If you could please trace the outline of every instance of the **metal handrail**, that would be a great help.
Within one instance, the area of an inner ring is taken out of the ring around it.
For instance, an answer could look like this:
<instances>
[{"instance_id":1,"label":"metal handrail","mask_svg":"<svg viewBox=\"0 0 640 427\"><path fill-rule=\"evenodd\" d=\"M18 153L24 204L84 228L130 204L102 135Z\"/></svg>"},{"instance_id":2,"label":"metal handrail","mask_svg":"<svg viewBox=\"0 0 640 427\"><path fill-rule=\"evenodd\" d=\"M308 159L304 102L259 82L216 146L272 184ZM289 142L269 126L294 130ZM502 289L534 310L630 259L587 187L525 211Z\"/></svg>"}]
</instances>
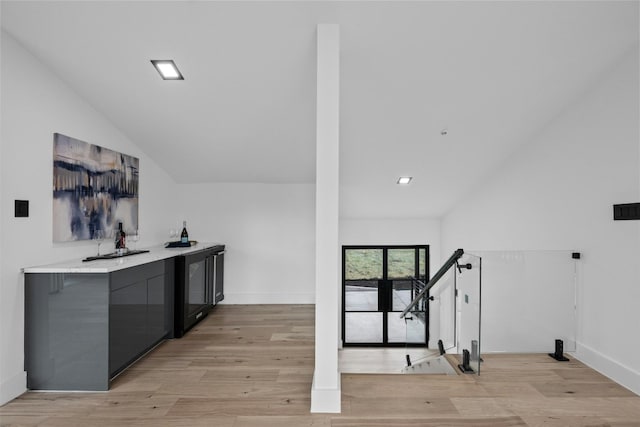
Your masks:
<instances>
[{"instance_id":1,"label":"metal handrail","mask_svg":"<svg viewBox=\"0 0 640 427\"><path fill-rule=\"evenodd\" d=\"M446 274L448 270L456 264L458 259L462 257L464 253L464 249L457 249L453 254L443 265L435 274L413 300L404 310L401 314L399 318L404 318L409 311L416 306L419 302L430 289L434 287L437 282Z\"/></svg>"}]
</instances>

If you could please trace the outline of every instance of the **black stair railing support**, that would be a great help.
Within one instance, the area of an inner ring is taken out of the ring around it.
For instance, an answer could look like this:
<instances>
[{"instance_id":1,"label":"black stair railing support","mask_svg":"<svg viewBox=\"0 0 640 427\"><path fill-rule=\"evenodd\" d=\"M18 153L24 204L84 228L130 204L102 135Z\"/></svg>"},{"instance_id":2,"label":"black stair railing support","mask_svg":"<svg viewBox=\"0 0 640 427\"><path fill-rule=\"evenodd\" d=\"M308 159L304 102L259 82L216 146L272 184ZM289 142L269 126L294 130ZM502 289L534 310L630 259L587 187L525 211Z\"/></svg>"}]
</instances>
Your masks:
<instances>
[{"instance_id":1,"label":"black stair railing support","mask_svg":"<svg viewBox=\"0 0 640 427\"><path fill-rule=\"evenodd\" d=\"M564 356L563 345L563 340L559 339L555 339L555 352L553 353L549 353L549 356L553 358L558 361L567 361L571 360L569 359Z\"/></svg>"},{"instance_id":2,"label":"black stair railing support","mask_svg":"<svg viewBox=\"0 0 640 427\"><path fill-rule=\"evenodd\" d=\"M471 368L470 363L470 355L468 350L467 349L463 349L463 358L462 363L458 365L458 368L464 373L472 373L475 371Z\"/></svg>"}]
</instances>

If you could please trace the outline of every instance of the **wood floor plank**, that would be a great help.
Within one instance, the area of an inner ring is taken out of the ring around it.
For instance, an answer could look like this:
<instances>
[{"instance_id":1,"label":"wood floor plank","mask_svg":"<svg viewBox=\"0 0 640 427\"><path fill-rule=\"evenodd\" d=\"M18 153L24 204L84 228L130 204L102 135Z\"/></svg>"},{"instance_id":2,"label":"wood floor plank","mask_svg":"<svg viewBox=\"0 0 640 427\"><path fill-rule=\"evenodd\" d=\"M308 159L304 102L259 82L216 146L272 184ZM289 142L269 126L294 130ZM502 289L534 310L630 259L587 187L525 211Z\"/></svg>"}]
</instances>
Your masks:
<instances>
[{"instance_id":1,"label":"wood floor plank","mask_svg":"<svg viewBox=\"0 0 640 427\"><path fill-rule=\"evenodd\" d=\"M220 417L216 417L214 422L211 418L201 417L174 417L152 418L143 418L139 417L131 418L123 418L116 420L109 418L98 418L94 417L90 418L49 418L37 426L40 427L112 427L116 426L137 427L209 427L213 426L218 427L233 427L237 417Z\"/></svg>"},{"instance_id":2,"label":"wood floor plank","mask_svg":"<svg viewBox=\"0 0 640 427\"><path fill-rule=\"evenodd\" d=\"M414 397L409 395L405 396L399 396L389 395L384 397L375 397L351 399L350 411L343 410L343 415L352 416L383 417L392 414L398 416L414 418L421 417L448 416L458 416L459 413L450 398L428 398ZM350 399L347 395L346 399Z\"/></svg>"},{"instance_id":3,"label":"wood floor plank","mask_svg":"<svg viewBox=\"0 0 640 427\"><path fill-rule=\"evenodd\" d=\"M632 392L612 382L599 382L595 383L587 382L568 382L549 382L541 384L533 384L533 387L546 397L559 397L559 398L571 396L572 397L630 397L635 395Z\"/></svg>"},{"instance_id":4,"label":"wood floor plank","mask_svg":"<svg viewBox=\"0 0 640 427\"><path fill-rule=\"evenodd\" d=\"M512 382L500 381L502 382L489 382L481 380L477 381L485 392L485 396L500 397L509 397L516 396L536 398L543 397L543 394L532 384L523 380L514 378L512 377Z\"/></svg>"},{"instance_id":5,"label":"wood floor plank","mask_svg":"<svg viewBox=\"0 0 640 427\"><path fill-rule=\"evenodd\" d=\"M236 422L233 427L331 427L331 419L324 415L312 415L310 416L238 416Z\"/></svg>"},{"instance_id":6,"label":"wood floor plank","mask_svg":"<svg viewBox=\"0 0 640 427\"><path fill-rule=\"evenodd\" d=\"M22 426L27 427L41 425L49 417L45 416L19 415L0 415L0 426Z\"/></svg>"},{"instance_id":7,"label":"wood floor plank","mask_svg":"<svg viewBox=\"0 0 640 427\"><path fill-rule=\"evenodd\" d=\"M519 417L513 416L509 417L462 418L412 418L408 417L404 418L380 418L376 419L366 418L350 418L346 417L332 420L332 427L372 427L376 426L395 427L453 427L457 426L478 427L505 427L526 426L527 424Z\"/></svg>"},{"instance_id":8,"label":"wood floor plank","mask_svg":"<svg viewBox=\"0 0 640 427\"><path fill-rule=\"evenodd\" d=\"M230 370L227 368L221 367L208 369L205 374L200 380L200 382L225 383L231 382L236 383L261 382L269 382L273 383L277 381L280 375L281 370L276 368L266 369L252 367L241 370Z\"/></svg>"},{"instance_id":9,"label":"wood floor plank","mask_svg":"<svg viewBox=\"0 0 640 427\"><path fill-rule=\"evenodd\" d=\"M310 398L283 399L225 398L205 399L207 398L180 398L167 415L172 416L208 416L212 417L221 416L241 416L249 414L264 416L272 416L295 415L304 416L309 415L310 407Z\"/></svg>"},{"instance_id":10,"label":"wood floor plank","mask_svg":"<svg viewBox=\"0 0 640 427\"><path fill-rule=\"evenodd\" d=\"M251 381L239 383L231 383L227 382L221 383L211 382L200 382L192 384L165 384L157 390L157 394L168 395L174 395L192 398L204 397L214 399L236 398L240 399L253 398L272 398L275 400L292 400L302 396L308 395L310 391L308 384L288 384L273 382L261 382Z\"/></svg>"},{"instance_id":11,"label":"wood floor plank","mask_svg":"<svg viewBox=\"0 0 640 427\"><path fill-rule=\"evenodd\" d=\"M510 410L514 413L523 416L550 416L557 417L574 416L578 415L583 416L590 416L613 417L624 414L634 420L640 420L640 404L634 408L627 406L627 403L621 398L574 398L570 397L564 398L548 398L536 399L515 397L513 398L496 398L496 402L500 402L501 406Z\"/></svg>"},{"instance_id":12,"label":"wood floor plank","mask_svg":"<svg viewBox=\"0 0 640 427\"><path fill-rule=\"evenodd\" d=\"M356 398L365 398L379 396L384 393L390 396L404 396L411 397L420 396L426 398L436 398L444 396L450 397L479 397L486 396L487 392L479 383L462 381L456 377L441 375L399 375L377 374L351 374L343 376L343 382L342 391L344 395Z\"/></svg>"},{"instance_id":13,"label":"wood floor plank","mask_svg":"<svg viewBox=\"0 0 640 427\"><path fill-rule=\"evenodd\" d=\"M136 393L109 393L106 399L102 402L94 407L90 413L89 418L98 418L118 419L125 418L129 419L134 418L140 418L144 419L155 418L163 418L179 399L175 396L167 396L157 393L149 394L151 393L138 392Z\"/></svg>"},{"instance_id":14,"label":"wood floor plank","mask_svg":"<svg viewBox=\"0 0 640 427\"><path fill-rule=\"evenodd\" d=\"M452 403L456 408L459 414L463 417L471 418L492 416L497 417L506 417L514 415L516 412L506 407L502 401L498 398L490 396L485 397L465 398L451 398Z\"/></svg>"},{"instance_id":15,"label":"wood floor plank","mask_svg":"<svg viewBox=\"0 0 640 427\"><path fill-rule=\"evenodd\" d=\"M561 418L552 416L545 416L541 417L522 417L529 427L612 427L611 423L597 416L566 416Z\"/></svg>"},{"instance_id":16,"label":"wood floor plank","mask_svg":"<svg viewBox=\"0 0 640 427\"><path fill-rule=\"evenodd\" d=\"M585 426L640 427L640 397L577 361L557 362L544 354L485 354L480 375L409 375L343 374L341 379L342 391L342 414L310 414L310 393L314 372L314 307L310 305L221 305L182 338L164 342L113 381L110 391L105 393L27 393L0 408L0 426L76 427L81 426L264 427L332 426L339 427L383 426L387 427L446 426L500 427L521 426L538 427ZM455 355L447 355L449 361L458 364Z\"/></svg>"}]
</instances>

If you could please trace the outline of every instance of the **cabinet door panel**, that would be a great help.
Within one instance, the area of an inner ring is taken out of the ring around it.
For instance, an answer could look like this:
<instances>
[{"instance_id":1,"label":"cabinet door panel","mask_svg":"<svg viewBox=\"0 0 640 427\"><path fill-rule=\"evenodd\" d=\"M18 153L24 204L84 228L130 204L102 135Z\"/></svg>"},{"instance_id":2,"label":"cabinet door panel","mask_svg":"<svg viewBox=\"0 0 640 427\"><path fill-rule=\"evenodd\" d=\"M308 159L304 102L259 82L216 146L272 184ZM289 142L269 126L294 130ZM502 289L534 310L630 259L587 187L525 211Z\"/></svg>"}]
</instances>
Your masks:
<instances>
[{"instance_id":1,"label":"cabinet door panel","mask_svg":"<svg viewBox=\"0 0 640 427\"><path fill-rule=\"evenodd\" d=\"M148 301L147 310L148 334L148 345L153 345L161 339L164 338L168 331L165 324L165 275L150 278L147 282Z\"/></svg>"},{"instance_id":2,"label":"cabinet door panel","mask_svg":"<svg viewBox=\"0 0 640 427\"><path fill-rule=\"evenodd\" d=\"M148 345L147 334L147 281L143 280L111 292L110 298L109 315L109 370L111 377L144 351Z\"/></svg>"}]
</instances>

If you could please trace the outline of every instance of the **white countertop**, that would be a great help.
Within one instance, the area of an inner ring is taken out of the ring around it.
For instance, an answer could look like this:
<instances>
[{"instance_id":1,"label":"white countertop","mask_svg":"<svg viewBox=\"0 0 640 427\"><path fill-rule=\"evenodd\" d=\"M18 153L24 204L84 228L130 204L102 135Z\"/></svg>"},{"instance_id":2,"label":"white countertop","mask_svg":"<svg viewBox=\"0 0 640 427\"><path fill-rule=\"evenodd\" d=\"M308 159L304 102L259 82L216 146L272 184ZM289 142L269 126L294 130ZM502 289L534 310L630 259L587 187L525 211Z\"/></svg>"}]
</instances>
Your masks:
<instances>
[{"instance_id":1,"label":"white countertop","mask_svg":"<svg viewBox=\"0 0 640 427\"><path fill-rule=\"evenodd\" d=\"M218 243L199 242L195 245L187 248L166 248L163 246L159 246L147 248L140 248L151 252L132 255L119 258L100 260L96 260L84 262L80 259L65 261L41 266L27 267L23 269L24 273L107 273L144 264L198 251L216 246L222 244Z\"/></svg>"}]
</instances>

